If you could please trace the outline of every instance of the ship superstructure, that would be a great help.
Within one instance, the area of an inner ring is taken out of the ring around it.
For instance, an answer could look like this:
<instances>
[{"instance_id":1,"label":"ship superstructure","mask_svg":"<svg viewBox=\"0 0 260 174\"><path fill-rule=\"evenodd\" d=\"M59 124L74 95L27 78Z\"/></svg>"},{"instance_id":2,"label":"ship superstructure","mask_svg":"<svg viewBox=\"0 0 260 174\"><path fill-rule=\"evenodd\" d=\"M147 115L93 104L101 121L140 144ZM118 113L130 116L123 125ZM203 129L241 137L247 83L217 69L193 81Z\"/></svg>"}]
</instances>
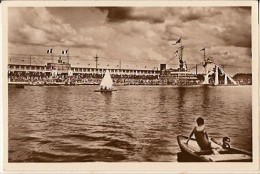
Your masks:
<instances>
[{"instance_id":1,"label":"ship superstructure","mask_svg":"<svg viewBox=\"0 0 260 174\"><path fill-rule=\"evenodd\" d=\"M181 38L174 44L172 45L180 44L180 45L176 51L175 50L174 56L170 61L174 59L175 57L179 57L178 58L179 65L178 63L178 68L174 69L173 68L167 69L167 64L163 64L162 63L160 67L161 73L161 79L165 81L164 82L168 84L179 85L192 85L199 84L199 81L196 74L189 71L187 65L186 61L184 61L183 56L184 49L184 45L182 43L182 38Z\"/></svg>"}]
</instances>

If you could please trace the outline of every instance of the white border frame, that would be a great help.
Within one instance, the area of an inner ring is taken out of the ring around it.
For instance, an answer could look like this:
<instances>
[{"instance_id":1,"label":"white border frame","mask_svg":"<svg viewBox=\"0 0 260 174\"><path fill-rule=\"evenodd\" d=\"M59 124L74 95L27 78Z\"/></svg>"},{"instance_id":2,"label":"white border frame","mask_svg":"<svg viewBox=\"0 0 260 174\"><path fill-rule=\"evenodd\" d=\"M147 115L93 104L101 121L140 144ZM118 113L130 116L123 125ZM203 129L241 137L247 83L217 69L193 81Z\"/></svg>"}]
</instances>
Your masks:
<instances>
[{"instance_id":1,"label":"white border frame","mask_svg":"<svg viewBox=\"0 0 260 174\"><path fill-rule=\"evenodd\" d=\"M3 120L3 125L4 133L3 131L4 169L5 171L14 172L29 172L33 173L40 172L53 172L55 171L59 173L72 172L87 172L102 173L106 172L115 173L134 173L132 172L141 173L153 173L184 172L194 173L192 172L203 173L209 172L222 173L256 173L259 169L259 126L258 107L259 103L258 96L259 83L258 52L258 27L257 23L258 11L258 1L177 1L75 1L57 1L53 2L47 1L27 1L23 2L19 1L8 1L10 2L2 1L3 10L2 8L3 14L3 45L2 74L3 84L2 88ZM253 76L252 95L252 126L253 132L252 136L253 142L253 163L189 163L167 162L163 163L159 162L123 162L117 163L95 162L67 163L8 163L8 92L8 81L6 76L8 60L8 36L7 15L8 7L40 7L45 6L51 7L60 6L72 7L83 6L89 7L96 6L134 6L157 7L185 7L189 6L196 7L202 7L212 6L216 7L235 6L249 6L252 10L251 20L252 36L252 72Z\"/></svg>"}]
</instances>

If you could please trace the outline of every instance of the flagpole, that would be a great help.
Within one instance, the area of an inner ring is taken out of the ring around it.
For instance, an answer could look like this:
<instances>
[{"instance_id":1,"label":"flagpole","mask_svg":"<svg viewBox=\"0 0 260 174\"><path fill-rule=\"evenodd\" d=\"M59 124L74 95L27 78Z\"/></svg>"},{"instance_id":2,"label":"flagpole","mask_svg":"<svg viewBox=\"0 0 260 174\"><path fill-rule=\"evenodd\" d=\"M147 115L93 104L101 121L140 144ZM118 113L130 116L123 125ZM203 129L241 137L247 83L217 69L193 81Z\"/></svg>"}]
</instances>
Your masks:
<instances>
[{"instance_id":1,"label":"flagpole","mask_svg":"<svg viewBox=\"0 0 260 174\"><path fill-rule=\"evenodd\" d=\"M119 62L119 69L120 79L122 77L121 68L121 59Z\"/></svg>"},{"instance_id":2,"label":"flagpole","mask_svg":"<svg viewBox=\"0 0 260 174\"><path fill-rule=\"evenodd\" d=\"M52 52L52 47L50 50L52 62L53 65L54 62Z\"/></svg>"},{"instance_id":3,"label":"flagpole","mask_svg":"<svg viewBox=\"0 0 260 174\"><path fill-rule=\"evenodd\" d=\"M69 65L69 49L66 50L67 52L68 63Z\"/></svg>"},{"instance_id":4,"label":"flagpole","mask_svg":"<svg viewBox=\"0 0 260 174\"><path fill-rule=\"evenodd\" d=\"M96 66L96 73L97 75L97 70L98 66L97 68L98 62L98 58L99 58L96 53L96 56L93 58L95 58Z\"/></svg>"},{"instance_id":5,"label":"flagpole","mask_svg":"<svg viewBox=\"0 0 260 174\"><path fill-rule=\"evenodd\" d=\"M204 48L204 61L206 61L206 48Z\"/></svg>"}]
</instances>

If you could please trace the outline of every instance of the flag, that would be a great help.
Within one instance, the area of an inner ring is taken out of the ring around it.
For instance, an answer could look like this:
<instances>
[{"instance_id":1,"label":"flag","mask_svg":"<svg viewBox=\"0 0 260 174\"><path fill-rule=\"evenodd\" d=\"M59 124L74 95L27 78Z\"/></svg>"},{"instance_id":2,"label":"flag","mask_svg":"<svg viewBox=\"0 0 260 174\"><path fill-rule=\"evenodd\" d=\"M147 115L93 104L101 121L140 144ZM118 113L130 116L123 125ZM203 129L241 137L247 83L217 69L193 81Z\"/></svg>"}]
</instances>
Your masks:
<instances>
[{"instance_id":1,"label":"flag","mask_svg":"<svg viewBox=\"0 0 260 174\"><path fill-rule=\"evenodd\" d=\"M181 42L181 38L183 37L180 37L176 42L176 43L172 45L176 45L176 44Z\"/></svg>"},{"instance_id":2,"label":"flag","mask_svg":"<svg viewBox=\"0 0 260 174\"><path fill-rule=\"evenodd\" d=\"M62 51L62 54L68 54L68 50L64 50L66 51Z\"/></svg>"},{"instance_id":3,"label":"flag","mask_svg":"<svg viewBox=\"0 0 260 174\"><path fill-rule=\"evenodd\" d=\"M52 48L50 49L49 50L48 48L47 53L52 53Z\"/></svg>"},{"instance_id":4,"label":"flag","mask_svg":"<svg viewBox=\"0 0 260 174\"><path fill-rule=\"evenodd\" d=\"M205 46L204 48L199 51L205 51Z\"/></svg>"}]
</instances>

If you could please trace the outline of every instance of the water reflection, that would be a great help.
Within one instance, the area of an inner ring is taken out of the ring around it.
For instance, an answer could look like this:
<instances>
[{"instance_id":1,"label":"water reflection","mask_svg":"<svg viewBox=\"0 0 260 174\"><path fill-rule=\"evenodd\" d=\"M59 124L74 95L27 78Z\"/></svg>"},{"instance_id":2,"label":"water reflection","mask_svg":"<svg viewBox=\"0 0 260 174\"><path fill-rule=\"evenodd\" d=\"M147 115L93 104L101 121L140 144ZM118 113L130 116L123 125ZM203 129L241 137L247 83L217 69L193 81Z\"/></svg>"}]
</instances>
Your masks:
<instances>
[{"instance_id":1,"label":"water reflection","mask_svg":"<svg viewBox=\"0 0 260 174\"><path fill-rule=\"evenodd\" d=\"M178 95L177 99L178 103L177 108L177 115L176 113L178 128L178 134L181 134L183 132L184 126L183 118L186 108L184 108L185 104L186 94L185 96L186 90L186 88L184 87L178 87L177 90L177 95Z\"/></svg>"},{"instance_id":2,"label":"water reflection","mask_svg":"<svg viewBox=\"0 0 260 174\"><path fill-rule=\"evenodd\" d=\"M210 114L211 112L212 114L212 111L210 107L209 109L210 102L209 95L210 87L206 86L204 86L203 85L201 94L202 96L202 109L203 111L202 116L206 116Z\"/></svg>"},{"instance_id":3,"label":"water reflection","mask_svg":"<svg viewBox=\"0 0 260 174\"><path fill-rule=\"evenodd\" d=\"M90 161L105 161L109 162L128 161L177 161L179 149L176 138L178 134L188 135L193 127L195 119L199 116L205 117L208 132L211 136L218 137L229 136L236 147L252 151L252 125L251 94L251 87L232 87L228 88L198 87L172 87L126 86L118 87L118 91L111 93L95 93L96 86L83 86L65 87L26 87L21 94L20 89L9 88L9 162L41 162L46 161L50 162L65 161L77 162Z\"/></svg>"},{"instance_id":4,"label":"water reflection","mask_svg":"<svg viewBox=\"0 0 260 174\"><path fill-rule=\"evenodd\" d=\"M105 103L106 105L110 105L112 100L112 97L113 93L111 92L104 92L100 94L104 97Z\"/></svg>"}]
</instances>

